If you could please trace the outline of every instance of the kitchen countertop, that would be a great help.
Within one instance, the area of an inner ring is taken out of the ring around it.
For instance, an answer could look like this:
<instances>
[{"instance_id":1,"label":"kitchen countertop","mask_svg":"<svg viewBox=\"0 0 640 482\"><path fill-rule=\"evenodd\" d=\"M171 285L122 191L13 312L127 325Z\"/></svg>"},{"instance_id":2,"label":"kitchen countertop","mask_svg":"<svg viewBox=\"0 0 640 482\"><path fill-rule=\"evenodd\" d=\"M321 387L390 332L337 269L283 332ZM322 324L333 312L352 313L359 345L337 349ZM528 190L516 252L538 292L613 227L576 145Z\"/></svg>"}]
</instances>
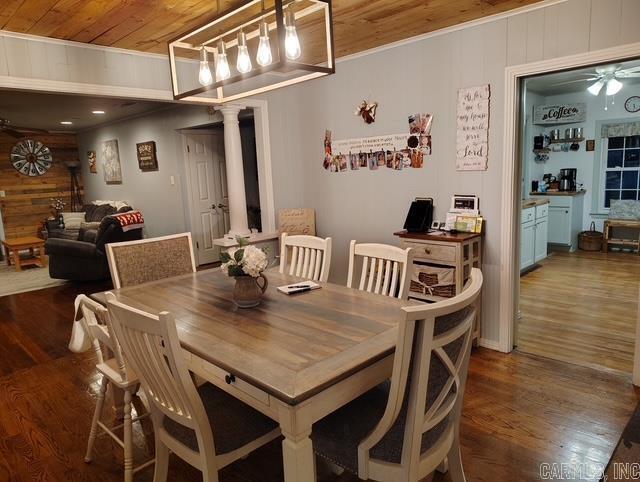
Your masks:
<instances>
[{"instance_id":1,"label":"kitchen countertop","mask_svg":"<svg viewBox=\"0 0 640 482\"><path fill-rule=\"evenodd\" d=\"M531 195L540 196L576 196L581 195L586 193L586 190L582 189L584 190L574 191L551 191L543 192L532 192L528 193Z\"/></svg>"},{"instance_id":2,"label":"kitchen countertop","mask_svg":"<svg viewBox=\"0 0 640 482\"><path fill-rule=\"evenodd\" d=\"M551 203L549 199L523 199L522 202L522 209L526 209L532 207Z\"/></svg>"}]
</instances>

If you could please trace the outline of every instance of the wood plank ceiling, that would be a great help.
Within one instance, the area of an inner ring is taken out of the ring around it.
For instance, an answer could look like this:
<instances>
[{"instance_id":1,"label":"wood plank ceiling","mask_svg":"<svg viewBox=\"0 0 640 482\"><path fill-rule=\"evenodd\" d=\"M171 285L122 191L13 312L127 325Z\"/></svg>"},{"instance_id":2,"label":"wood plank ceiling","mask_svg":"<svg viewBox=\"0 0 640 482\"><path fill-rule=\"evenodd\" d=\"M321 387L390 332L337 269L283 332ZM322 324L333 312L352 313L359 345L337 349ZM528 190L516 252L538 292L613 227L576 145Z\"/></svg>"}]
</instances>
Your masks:
<instances>
[{"instance_id":1,"label":"wood plank ceiling","mask_svg":"<svg viewBox=\"0 0 640 482\"><path fill-rule=\"evenodd\" d=\"M166 53L168 41L187 29L199 25L217 13L245 2L237 0L208 0L1 0L0 5L0 28L4 30L148 52ZM541 0L333 0L335 49L338 57L358 52L450 26L535 3Z\"/></svg>"}]
</instances>

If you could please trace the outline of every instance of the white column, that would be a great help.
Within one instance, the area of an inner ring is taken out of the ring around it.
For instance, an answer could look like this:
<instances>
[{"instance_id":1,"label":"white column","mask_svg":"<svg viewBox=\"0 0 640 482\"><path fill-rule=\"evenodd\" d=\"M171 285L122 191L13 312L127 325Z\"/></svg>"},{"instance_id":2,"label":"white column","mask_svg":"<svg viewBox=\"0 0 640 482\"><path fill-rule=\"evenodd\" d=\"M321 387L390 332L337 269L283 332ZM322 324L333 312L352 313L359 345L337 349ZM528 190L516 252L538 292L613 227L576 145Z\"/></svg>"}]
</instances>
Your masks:
<instances>
[{"instance_id":1,"label":"white column","mask_svg":"<svg viewBox=\"0 0 640 482\"><path fill-rule=\"evenodd\" d=\"M227 179L227 187L229 203L230 228L229 235L234 236L242 236L250 234L246 208L246 200L243 165L240 130L239 127L238 114L243 107L236 105L225 105L218 110L223 114L224 132L225 156Z\"/></svg>"}]
</instances>

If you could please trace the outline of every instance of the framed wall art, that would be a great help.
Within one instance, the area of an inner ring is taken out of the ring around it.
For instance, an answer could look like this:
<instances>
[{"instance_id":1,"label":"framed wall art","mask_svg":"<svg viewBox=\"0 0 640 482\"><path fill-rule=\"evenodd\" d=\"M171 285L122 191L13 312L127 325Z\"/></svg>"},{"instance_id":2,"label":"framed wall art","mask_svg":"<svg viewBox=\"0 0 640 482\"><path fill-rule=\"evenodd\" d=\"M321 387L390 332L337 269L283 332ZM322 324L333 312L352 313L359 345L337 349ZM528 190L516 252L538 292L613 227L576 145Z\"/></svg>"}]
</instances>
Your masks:
<instances>
[{"instance_id":1,"label":"framed wall art","mask_svg":"<svg viewBox=\"0 0 640 482\"><path fill-rule=\"evenodd\" d=\"M145 171L153 171L158 169L158 165L156 151L156 146L154 141L146 141L148 142L137 143L136 146L137 157L140 170Z\"/></svg>"},{"instance_id":2,"label":"framed wall art","mask_svg":"<svg viewBox=\"0 0 640 482\"><path fill-rule=\"evenodd\" d=\"M101 152L104 175L104 179L106 183L122 183L122 173L117 140L113 138L113 140L104 141L102 144L102 148Z\"/></svg>"},{"instance_id":3,"label":"framed wall art","mask_svg":"<svg viewBox=\"0 0 640 482\"><path fill-rule=\"evenodd\" d=\"M87 151L88 162L89 168L89 172L95 174L97 173L96 156L96 152L94 151Z\"/></svg>"}]
</instances>

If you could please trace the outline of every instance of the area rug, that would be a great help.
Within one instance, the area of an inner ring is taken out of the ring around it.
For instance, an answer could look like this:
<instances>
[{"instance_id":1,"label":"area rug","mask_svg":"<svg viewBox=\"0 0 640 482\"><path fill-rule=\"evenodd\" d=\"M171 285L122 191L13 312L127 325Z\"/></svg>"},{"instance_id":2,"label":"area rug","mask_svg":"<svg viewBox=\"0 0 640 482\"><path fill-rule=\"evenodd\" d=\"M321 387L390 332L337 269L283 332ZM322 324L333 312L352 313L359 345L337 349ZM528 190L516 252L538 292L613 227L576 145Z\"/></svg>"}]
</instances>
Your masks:
<instances>
[{"instance_id":1,"label":"area rug","mask_svg":"<svg viewBox=\"0 0 640 482\"><path fill-rule=\"evenodd\" d=\"M22 271L17 272L14 266L7 266L6 261L2 261L0 267L0 296L3 296L42 289L65 284L66 280L59 280L50 278L48 268L42 268L30 266L24 267Z\"/></svg>"},{"instance_id":2,"label":"area rug","mask_svg":"<svg viewBox=\"0 0 640 482\"><path fill-rule=\"evenodd\" d=\"M611 482L616 481L623 481L638 480L640 477L640 471L638 467L640 460L640 405L639 403L626 426L607 466L605 473L601 481Z\"/></svg>"}]
</instances>

